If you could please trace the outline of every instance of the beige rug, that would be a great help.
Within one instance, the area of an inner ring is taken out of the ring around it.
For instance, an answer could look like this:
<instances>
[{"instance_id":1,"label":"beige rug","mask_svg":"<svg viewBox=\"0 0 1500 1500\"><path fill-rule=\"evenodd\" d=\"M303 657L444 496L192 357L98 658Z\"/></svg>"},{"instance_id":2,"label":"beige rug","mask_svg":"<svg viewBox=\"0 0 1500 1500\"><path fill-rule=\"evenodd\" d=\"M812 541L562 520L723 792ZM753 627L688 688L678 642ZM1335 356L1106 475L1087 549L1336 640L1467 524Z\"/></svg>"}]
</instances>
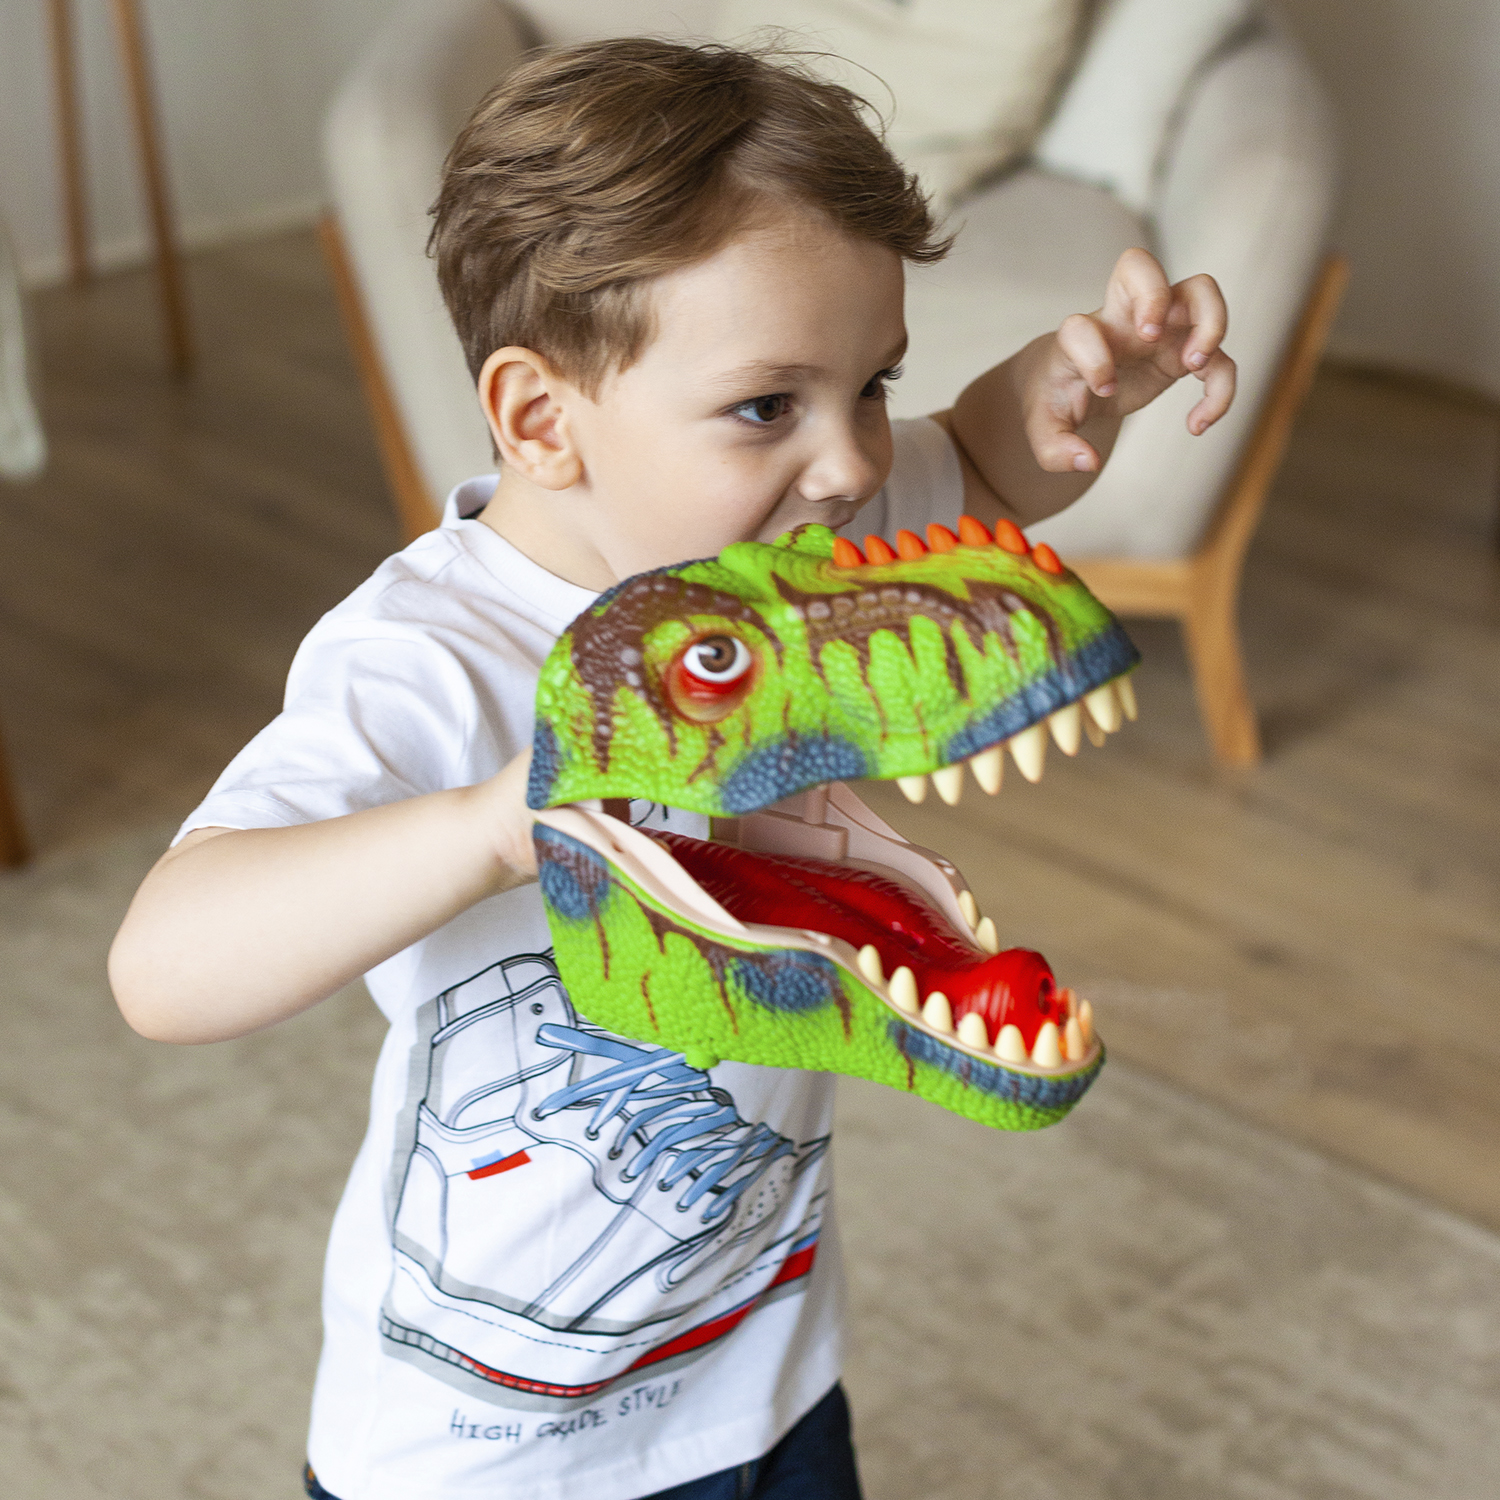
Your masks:
<instances>
[{"instance_id":1,"label":"beige rug","mask_svg":"<svg viewBox=\"0 0 1500 1500\"><path fill-rule=\"evenodd\" d=\"M1495 1237L1240 1123L1116 1063L1070 1121L1038 1136L1003 1137L874 1086L845 1089L838 1164L855 1336L848 1376L869 1500L1306 1500L1475 1500L1500 1494L1500 1246ZM206 1049L173 1049L134 1038L115 1014L102 979L103 952L131 890L165 840L160 829L0 878L0 1151L0 1465L10 1494L30 1500L292 1500L317 1339L317 1287L324 1232L358 1135L380 1021L361 993L351 991L274 1033Z\"/></svg>"}]
</instances>

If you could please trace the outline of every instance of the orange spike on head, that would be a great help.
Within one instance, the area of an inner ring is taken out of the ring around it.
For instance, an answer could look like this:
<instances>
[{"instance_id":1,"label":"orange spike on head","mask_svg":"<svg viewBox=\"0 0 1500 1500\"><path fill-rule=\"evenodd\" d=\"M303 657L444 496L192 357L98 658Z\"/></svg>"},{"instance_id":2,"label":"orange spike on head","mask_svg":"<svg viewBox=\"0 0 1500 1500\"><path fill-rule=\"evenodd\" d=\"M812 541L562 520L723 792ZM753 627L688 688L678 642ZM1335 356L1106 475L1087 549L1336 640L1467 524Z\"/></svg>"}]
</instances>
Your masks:
<instances>
[{"instance_id":1,"label":"orange spike on head","mask_svg":"<svg viewBox=\"0 0 1500 1500\"><path fill-rule=\"evenodd\" d=\"M984 524L975 517L965 514L960 516L958 523L958 537L963 544L971 546L984 546L993 545L994 539Z\"/></svg>"},{"instance_id":2,"label":"orange spike on head","mask_svg":"<svg viewBox=\"0 0 1500 1500\"><path fill-rule=\"evenodd\" d=\"M918 535L907 529L901 529L896 532L896 546L898 556L904 560L912 560L926 555L929 549Z\"/></svg>"},{"instance_id":3,"label":"orange spike on head","mask_svg":"<svg viewBox=\"0 0 1500 1500\"><path fill-rule=\"evenodd\" d=\"M1054 551L1045 543L1039 543L1032 552L1033 559L1042 570L1055 574L1060 574L1064 572L1064 567Z\"/></svg>"},{"instance_id":4,"label":"orange spike on head","mask_svg":"<svg viewBox=\"0 0 1500 1500\"><path fill-rule=\"evenodd\" d=\"M885 564L895 561L897 554L883 538L875 535L870 535L865 538L865 552L870 562L874 564Z\"/></svg>"},{"instance_id":5,"label":"orange spike on head","mask_svg":"<svg viewBox=\"0 0 1500 1500\"><path fill-rule=\"evenodd\" d=\"M934 553L945 553L955 549L958 544L958 539L950 529L938 523L930 523L927 528L927 538L928 544Z\"/></svg>"},{"instance_id":6,"label":"orange spike on head","mask_svg":"<svg viewBox=\"0 0 1500 1500\"><path fill-rule=\"evenodd\" d=\"M1030 550L1021 529L1006 517L996 522L995 531L995 540L998 545L1008 552L1019 555L1025 555Z\"/></svg>"},{"instance_id":7,"label":"orange spike on head","mask_svg":"<svg viewBox=\"0 0 1500 1500\"><path fill-rule=\"evenodd\" d=\"M835 537L833 543L833 562L840 567L854 567L863 566L867 560L854 543L843 537Z\"/></svg>"}]
</instances>

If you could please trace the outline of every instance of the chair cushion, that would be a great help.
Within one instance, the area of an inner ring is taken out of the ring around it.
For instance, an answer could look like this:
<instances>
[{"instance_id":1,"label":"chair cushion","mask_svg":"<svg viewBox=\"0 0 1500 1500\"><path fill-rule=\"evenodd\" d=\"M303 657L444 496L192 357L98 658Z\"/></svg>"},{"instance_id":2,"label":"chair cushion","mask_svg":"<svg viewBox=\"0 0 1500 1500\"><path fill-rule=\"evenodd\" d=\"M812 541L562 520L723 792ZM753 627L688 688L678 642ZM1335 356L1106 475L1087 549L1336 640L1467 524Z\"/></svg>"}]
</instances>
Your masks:
<instances>
[{"instance_id":1,"label":"chair cushion","mask_svg":"<svg viewBox=\"0 0 1500 1500\"><path fill-rule=\"evenodd\" d=\"M1188 86L1196 74L1253 18L1258 8L1254 0L1106 0L1095 22L1077 68L1035 148L1035 161L1044 169L1104 186L1141 214L1150 210L1173 123L1179 118Z\"/></svg>"},{"instance_id":2,"label":"chair cushion","mask_svg":"<svg viewBox=\"0 0 1500 1500\"><path fill-rule=\"evenodd\" d=\"M1074 51L1083 0L841 0L722 0L716 34L740 42L759 27L787 28L814 50L836 53L819 67L892 117L887 139L896 156L920 175L925 189L941 204L951 203L977 182L1019 159L1030 147Z\"/></svg>"},{"instance_id":3,"label":"chair cushion","mask_svg":"<svg viewBox=\"0 0 1500 1500\"><path fill-rule=\"evenodd\" d=\"M899 416L924 414L950 406L964 385L1035 337L1057 327L1067 314L1096 310L1115 260L1124 248L1148 242L1142 221L1100 189L1025 169L966 201L955 215L961 226L955 247L945 262L908 270L907 322L912 341L903 376L892 389L892 412Z\"/></svg>"}]
</instances>

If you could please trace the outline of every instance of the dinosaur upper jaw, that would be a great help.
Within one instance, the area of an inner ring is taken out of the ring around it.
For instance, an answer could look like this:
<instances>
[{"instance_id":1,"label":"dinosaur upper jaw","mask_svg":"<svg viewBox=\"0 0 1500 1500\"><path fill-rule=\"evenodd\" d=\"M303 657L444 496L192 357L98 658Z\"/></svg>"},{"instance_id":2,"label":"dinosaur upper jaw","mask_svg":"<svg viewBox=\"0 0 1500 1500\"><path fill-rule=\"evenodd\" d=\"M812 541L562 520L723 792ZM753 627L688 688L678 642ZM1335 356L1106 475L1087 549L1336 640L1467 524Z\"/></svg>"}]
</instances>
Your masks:
<instances>
[{"instance_id":1,"label":"dinosaur upper jaw","mask_svg":"<svg viewBox=\"0 0 1500 1500\"><path fill-rule=\"evenodd\" d=\"M980 916L972 894L951 862L902 838L841 784L835 783L760 812L717 824L713 843L634 830L599 803L582 803L540 812L537 821L584 844L659 905L701 935L760 950L815 954L841 967L901 1023L948 1052L1044 1078L1089 1070L1101 1055L1088 1003L1054 987L1045 960L1022 949L999 953L993 922Z\"/></svg>"}]
</instances>

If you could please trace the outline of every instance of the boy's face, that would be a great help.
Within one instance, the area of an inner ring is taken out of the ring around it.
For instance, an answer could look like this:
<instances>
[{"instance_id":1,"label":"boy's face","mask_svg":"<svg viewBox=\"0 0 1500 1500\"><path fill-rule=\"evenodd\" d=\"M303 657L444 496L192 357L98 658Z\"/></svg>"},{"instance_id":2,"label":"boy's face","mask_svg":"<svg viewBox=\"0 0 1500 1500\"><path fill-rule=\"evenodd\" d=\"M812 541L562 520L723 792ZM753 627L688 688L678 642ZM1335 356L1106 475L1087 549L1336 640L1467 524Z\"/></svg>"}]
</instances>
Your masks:
<instances>
[{"instance_id":1,"label":"boy's face","mask_svg":"<svg viewBox=\"0 0 1500 1500\"><path fill-rule=\"evenodd\" d=\"M842 526L884 483L893 457L884 386L904 352L903 268L895 251L846 236L815 214L790 214L739 236L704 262L661 277L651 287L654 337L635 365L607 379L594 402L574 394L568 422L583 462L579 499L592 541L617 577L685 559L711 555L736 540L769 540L803 522Z\"/></svg>"}]
</instances>

